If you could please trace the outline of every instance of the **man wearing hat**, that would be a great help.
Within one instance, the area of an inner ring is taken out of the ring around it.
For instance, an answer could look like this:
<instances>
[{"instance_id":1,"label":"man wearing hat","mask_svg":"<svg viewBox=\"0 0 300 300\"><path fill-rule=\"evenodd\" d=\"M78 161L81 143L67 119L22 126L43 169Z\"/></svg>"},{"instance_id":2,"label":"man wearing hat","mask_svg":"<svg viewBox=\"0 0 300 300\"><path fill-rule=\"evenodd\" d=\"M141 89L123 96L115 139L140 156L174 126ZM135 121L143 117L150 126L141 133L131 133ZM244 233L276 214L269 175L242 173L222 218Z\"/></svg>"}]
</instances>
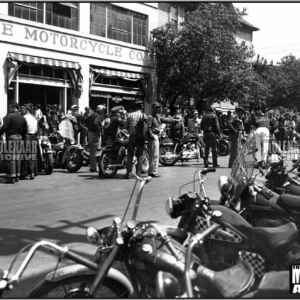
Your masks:
<instances>
[{"instance_id":1,"label":"man wearing hat","mask_svg":"<svg viewBox=\"0 0 300 300\"><path fill-rule=\"evenodd\" d=\"M229 120L227 124L228 132L229 130L229 139L231 143L230 155L229 160L228 167L231 169L238 155L239 148L241 144L242 131L243 133L244 131L243 123L242 119L245 111L242 107L236 107L235 112L235 113Z\"/></svg>"},{"instance_id":2,"label":"man wearing hat","mask_svg":"<svg viewBox=\"0 0 300 300\"><path fill-rule=\"evenodd\" d=\"M256 159L257 163L257 167L261 166L259 167L265 168L265 164L267 157L269 146L269 140L270 134L269 130L270 120L264 113L261 112L257 115L259 116L256 122L257 128L255 132L255 136L256 148L257 150L255 154Z\"/></svg>"},{"instance_id":3,"label":"man wearing hat","mask_svg":"<svg viewBox=\"0 0 300 300\"><path fill-rule=\"evenodd\" d=\"M32 179L34 179L35 170L36 158L38 152L36 135L38 131L38 122L34 115L35 114L34 105L32 104L28 104L21 107L21 114L25 119L27 123L27 130L24 139L25 149L31 149L30 153L26 152L26 156L21 161L21 168L20 179L27 179L27 175Z\"/></svg>"},{"instance_id":4,"label":"man wearing hat","mask_svg":"<svg viewBox=\"0 0 300 300\"><path fill-rule=\"evenodd\" d=\"M205 167L208 167L208 159L210 147L212 149L213 165L213 167L219 167L217 160L217 152L216 135L222 136L221 135L218 119L217 116L213 113L213 109L214 108L210 107L207 110L207 114L204 115L200 126L204 134L205 151L204 158L204 163Z\"/></svg>"},{"instance_id":5,"label":"man wearing hat","mask_svg":"<svg viewBox=\"0 0 300 300\"><path fill-rule=\"evenodd\" d=\"M82 126L81 122L82 120L82 116L80 115L78 111L79 107L76 105L72 105L71 107L72 115L76 118L73 118L77 120L74 123L71 119L72 126L73 124L74 134L74 138L76 142L77 144L78 142L78 135L81 131L82 130Z\"/></svg>"},{"instance_id":6,"label":"man wearing hat","mask_svg":"<svg viewBox=\"0 0 300 300\"><path fill-rule=\"evenodd\" d=\"M141 166L143 151L144 144L137 139L137 129L138 121L142 118L147 119L147 115L142 112L143 106L143 101L139 100L137 100L134 104L134 111L128 114L125 124L125 128L128 130L129 136L128 148L127 157L127 170L126 174L124 178L126 179L130 179L132 175L132 163L134 155L134 151L136 147L137 164L137 168L136 173L139 174L141 169Z\"/></svg>"},{"instance_id":7,"label":"man wearing hat","mask_svg":"<svg viewBox=\"0 0 300 300\"><path fill-rule=\"evenodd\" d=\"M149 128L151 132L149 140L150 157L148 174L153 177L159 177L162 175L158 174L159 154L159 140L158 136L160 131L160 127L162 123L167 123L180 122L182 121L178 119L168 118L164 118L160 116L161 110L161 104L157 102L154 102L152 109L152 115L149 115L148 120ZM180 118L182 118L181 116L180 114Z\"/></svg>"},{"instance_id":8,"label":"man wearing hat","mask_svg":"<svg viewBox=\"0 0 300 300\"><path fill-rule=\"evenodd\" d=\"M95 154L98 147L100 149L102 141L102 123L104 120L104 116L106 109L107 108L103 105L98 105L96 109L96 111L89 115L89 116L86 120L86 124L88 128L88 139L90 150L90 172L96 172L97 168L96 167L96 159Z\"/></svg>"},{"instance_id":9,"label":"man wearing hat","mask_svg":"<svg viewBox=\"0 0 300 300\"><path fill-rule=\"evenodd\" d=\"M21 143L22 139L27 131L27 123L25 119L19 112L19 104L15 102L9 104L7 116L4 119L4 123L0 130L0 136L5 133L6 137L6 142L12 141L13 148L12 152L6 153L8 157L7 156L6 180L2 183L8 183L13 184L19 180L20 174L20 158L18 155L16 147L17 143Z\"/></svg>"}]
</instances>

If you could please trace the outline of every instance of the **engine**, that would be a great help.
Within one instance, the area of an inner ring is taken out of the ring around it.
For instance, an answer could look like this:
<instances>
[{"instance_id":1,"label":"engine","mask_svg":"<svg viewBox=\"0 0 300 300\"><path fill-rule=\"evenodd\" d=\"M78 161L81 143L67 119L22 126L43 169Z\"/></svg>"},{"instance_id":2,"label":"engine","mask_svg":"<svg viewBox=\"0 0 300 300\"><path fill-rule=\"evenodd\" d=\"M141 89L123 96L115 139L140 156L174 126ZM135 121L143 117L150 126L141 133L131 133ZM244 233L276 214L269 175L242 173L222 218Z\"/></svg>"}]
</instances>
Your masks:
<instances>
[{"instance_id":1,"label":"engine","mask_svg":"<svg viewBox=\"0 0 300 300\"><path fill-rule=\"evenodd\" d=\"M184 145L182 150L179 154L180 158L183 159L191 159L195 158L196 155L197 157L198 151L196 144L190 142Z\"/></svg>"}]
</instances>

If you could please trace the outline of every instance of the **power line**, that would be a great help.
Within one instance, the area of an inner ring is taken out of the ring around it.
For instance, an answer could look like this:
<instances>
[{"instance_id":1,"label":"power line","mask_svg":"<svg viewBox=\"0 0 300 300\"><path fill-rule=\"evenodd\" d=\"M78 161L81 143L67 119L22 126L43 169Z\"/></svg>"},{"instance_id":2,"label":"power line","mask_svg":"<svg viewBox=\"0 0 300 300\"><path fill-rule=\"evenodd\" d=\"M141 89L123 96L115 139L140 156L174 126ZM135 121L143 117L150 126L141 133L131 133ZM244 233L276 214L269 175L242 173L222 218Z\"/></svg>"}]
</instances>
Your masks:
<instances>
[{"instance_id":1,"label":"power line","mask_svg":"<svg viewBox=\"0 0 300 300\"><path fill-rule=\"evenodd\" d=\"M287 46L294 45L300 45L300 41L299 43L285 44L275 46L260 48L256 48L256 50L261 49L261 50L264 49L274 48Z\"/></svg>"}]
</instances>

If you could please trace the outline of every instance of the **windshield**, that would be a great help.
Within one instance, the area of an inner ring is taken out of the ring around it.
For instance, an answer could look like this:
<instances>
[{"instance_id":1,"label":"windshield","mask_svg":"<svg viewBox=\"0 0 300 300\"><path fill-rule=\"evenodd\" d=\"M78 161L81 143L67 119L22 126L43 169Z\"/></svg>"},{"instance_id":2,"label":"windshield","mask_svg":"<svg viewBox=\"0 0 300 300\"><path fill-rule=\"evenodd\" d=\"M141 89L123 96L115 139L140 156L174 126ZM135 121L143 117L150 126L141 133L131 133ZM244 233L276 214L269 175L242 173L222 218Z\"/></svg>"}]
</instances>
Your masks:
<instances>
[{"instance_id":1,"label":"windshield","mask_svg":"<svg viewBox=\"0 0 300 300\"><path fill-rule=\"evenodd\" d=\"M67 119L64 120L63 119L59 125L59 131L58 131L62 137L70 139L73 139L74 137L74 132L72 123Z\"/></svg>"},{"instance_id":2,"label":"windshield","mask_svg":"<svg viewBox=\"0 0 300 300\"><path fill-rule=\"evenodd\" d=\"M249 182L253 173L255 164L255 148L256 150L255 142L255 138L254 131L251 131L245 143L240 150L237 158L232 168L231 177L233 181L233 185L235 190L235 197L240 197L240 195Z\"/></svg>"}]
</instances>

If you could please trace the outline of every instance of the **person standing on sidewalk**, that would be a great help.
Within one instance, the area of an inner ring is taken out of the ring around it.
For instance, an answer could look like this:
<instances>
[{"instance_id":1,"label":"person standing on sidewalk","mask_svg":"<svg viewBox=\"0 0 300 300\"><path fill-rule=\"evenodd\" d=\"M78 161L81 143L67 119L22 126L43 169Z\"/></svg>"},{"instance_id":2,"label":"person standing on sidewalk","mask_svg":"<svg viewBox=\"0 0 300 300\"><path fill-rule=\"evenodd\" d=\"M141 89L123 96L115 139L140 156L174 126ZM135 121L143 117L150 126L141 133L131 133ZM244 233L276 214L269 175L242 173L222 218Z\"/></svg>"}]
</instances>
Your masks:
<instances>
[{"instance_id":1,"label":"person standing on sidewalk","mask_svg":"<svg viewBox=\"0 0 300 300\"><path fill-rule=\"evenodd\" d=\"M88 128L88 138L90 150L90 172L96 172L97 168L96 167L96 156L95 158L96 150L101 147L102 137L102 123L104 119L104 114L107 108L103 105L98 105L95 112L88 116L86 120L86 124Z\"/></svg>"},{"instance_id":2,"label":"person standing on sidewalk","mask_svg":"<svg viewBox=\"0 0 300 300\"><path fill-rule=\"evenodd\" d=\"M137 140L137 129L138 121L142 118L147 119L147 115L142 112L143 108L143 101L139 100L135 102L134 106L134 110L133 112L128 114L125 125L125 127L128 131L129 135L128 149L127 156L127 171L125 176L124 179L130 179L132 176L132 163L134 155L134 151L136 147L137 165L137 172L136 170L137 175L139 175L141 168L141 164L144 144Z\"/></svg>"},{"instance_id":3,"label":"person standing on sidewalk","mask_svg":"<svg viewBox=\"0 0 300 300\"><path fill-rule=\"evenodd\" d=\"M159 155L159 132L161 124L162 123L167 123L180 122L182 121L171 118L164 118L159 115L161 111L161 107L163 107L158 102L154 102L152 111L152 115L149 115L148 119L149 129L151 131L149 139L150 158L149 161L149 170L148 172L149 176L155 177L159 177L162 176L158 173Z\"/></svg>"},{"instance_id":4,"label":"person standing on sidewalk","mask_svg":"<svg viewBox=\"0 0 300 300\"><path fill-rule=\"evenodd\" d=\"M20 115L19 110L19 103L14 102L9 105L9 113L5 118L4 123L0 130L0 136L5 133L6 135L6 142L11 142L13 146L10 153L6 155L10 157L7 160L6 180L2 183L6 183L13 184L19 181L20 173L20 155L17 151L16 146L17 148L17 143L21 143L24 136L27 130L27 123L24 117Z\"/></svg>"}]
</instances>

